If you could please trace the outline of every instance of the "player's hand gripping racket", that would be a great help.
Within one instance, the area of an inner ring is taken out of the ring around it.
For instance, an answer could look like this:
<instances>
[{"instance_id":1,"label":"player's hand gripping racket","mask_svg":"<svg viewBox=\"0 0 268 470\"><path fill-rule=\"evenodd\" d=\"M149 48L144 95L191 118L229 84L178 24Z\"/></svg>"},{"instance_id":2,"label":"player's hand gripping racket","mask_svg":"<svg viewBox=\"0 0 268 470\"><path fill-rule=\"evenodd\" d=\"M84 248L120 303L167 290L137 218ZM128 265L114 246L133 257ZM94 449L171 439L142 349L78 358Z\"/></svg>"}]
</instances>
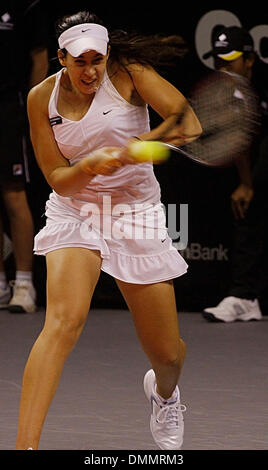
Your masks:
<instances>
[{"instance_id":1,"label":"player's hand gripping racket","mask_svg":"<svg viewBox=\"0 0 268 470\"><path fill-rule=\"evenodd\" d=\"M204 165L213 166L224 166L235 160L236 157L246 154L251 145L252 141L258 132L260 121L256 95L248 82L241 76L224 72L213 72L195 86L189 97L189 101L201 124L203 131L199 138L185 145L181 148L165 142L140 141L132 142L129 147L129 154L139 162L149 160L153 162L160 163L168 158L171 150Z\"/></svg>"},{"instance_id":2,"label":"player's hand gripping racket","mask_svg":"<svg viewBox=\"0 0 268 470\"><path fill-rule=\"evenodd\" d=\"M260 117L255 93L247 80L238 75L225 72L213 72L196 84L189 96L188 100L201 124L203 132L199 138L194 138L182 148L171 143L180 141L180 136L182 132L183 116L161 135L161 140L153 141L132 140L127 147L127 152L132 159L132 163L140 163L150 161L154 163L162 163L169 157L172 151L206 166L225 166L231 163L237 158L247 154L254 138L259 131ZM83 162L85 170L91 172L95 170L97 174L111 174L127 162L124 158L120 161L120 153L122 156L122 148L114 147L106 147L93 152ZM92 164L93 155L96 160L96 165Z\"/></svg>"}]
</instances>

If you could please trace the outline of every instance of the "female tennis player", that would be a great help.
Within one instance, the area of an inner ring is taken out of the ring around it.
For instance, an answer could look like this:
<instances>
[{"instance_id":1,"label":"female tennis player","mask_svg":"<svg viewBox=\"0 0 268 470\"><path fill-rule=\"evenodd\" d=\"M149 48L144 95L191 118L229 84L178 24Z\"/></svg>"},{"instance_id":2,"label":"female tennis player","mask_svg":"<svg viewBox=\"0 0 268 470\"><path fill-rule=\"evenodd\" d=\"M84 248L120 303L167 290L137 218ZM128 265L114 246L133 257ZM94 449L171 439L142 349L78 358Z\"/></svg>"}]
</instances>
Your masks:
<instances>
[{"instance_id":1,"label":"female tennis player","mask_svg":"<svg viewBox=\"0 0 268 470\"><path fill-rule=\"evenodd\" d=\"M94 14L79 12L58 22L59 59L62 69L31 90L28 99L28 110L32 141L37 160L47 181L53 190L46 205L46 225L35 237L35 254L47 256L47 308L44 326L30 353L24 373L16 449L37 449L43 424L61 375L65 360L78 340L87 317L91 300L101 269L114 277L131 311L140 341L152 367L144 378L145 394L152 404L151 431L158 446L163 449L180 449L183 437L183 407L177 385L185 354L185 344L180 337L172 279L186 272L188 266L172 245L165 226L165 218L160 199L160 191L150 162L136 164L128 151L128 143L134 135L145 140L157 139L165 135L167 142L180 144L192 139L201 132L199 121L181 93L154 70L152 63L164 62L182 54L183 44L174 43L175 39L132 37L123 32L108 36L108 31ZM150 131L147 105L151 106L164 120L159 126ZM142 229L150 229L151 237L140 236ZM99 224L94 224L94 214L101 215ZM115 158L113 151L122 148L121 154ZM108 221L112 226L108 237L107 228ZM174 129L174 122L179 118L180 123ZM127 209L122 214L122 203Z\"/></svg>"}]
</instances>

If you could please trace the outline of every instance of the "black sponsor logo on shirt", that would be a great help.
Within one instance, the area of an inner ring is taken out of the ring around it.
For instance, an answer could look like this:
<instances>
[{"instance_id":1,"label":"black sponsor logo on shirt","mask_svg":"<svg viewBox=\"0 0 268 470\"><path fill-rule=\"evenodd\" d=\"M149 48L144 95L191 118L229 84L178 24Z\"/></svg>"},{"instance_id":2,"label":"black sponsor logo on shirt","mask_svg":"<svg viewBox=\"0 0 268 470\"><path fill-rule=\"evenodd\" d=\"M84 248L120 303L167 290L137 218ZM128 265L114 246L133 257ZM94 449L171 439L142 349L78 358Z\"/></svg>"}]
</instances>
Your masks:
<instances>
[{"instance_id":1,"label":"black sponsor logo on shirt","mask_svg":"<svg viewBox=\"0 0 268 470\"><path fill-rule=\"evenodd\" d=\"M53 117L49 119L51 126L52 127L58 124L61 124L62 122L62 117L60 116L57 116Z\"/></svg>"}]
</instances>

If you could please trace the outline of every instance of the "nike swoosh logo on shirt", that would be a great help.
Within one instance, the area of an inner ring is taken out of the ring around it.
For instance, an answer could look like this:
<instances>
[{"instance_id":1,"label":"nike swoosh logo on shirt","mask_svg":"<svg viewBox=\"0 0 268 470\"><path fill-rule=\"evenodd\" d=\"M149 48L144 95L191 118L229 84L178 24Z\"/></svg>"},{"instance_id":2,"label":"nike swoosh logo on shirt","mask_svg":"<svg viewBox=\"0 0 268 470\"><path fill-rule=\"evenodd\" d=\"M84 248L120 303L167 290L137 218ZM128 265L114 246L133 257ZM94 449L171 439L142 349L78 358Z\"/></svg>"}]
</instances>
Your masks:
<instances>
[{"instance_id":1,"label":"nike swoosh logo on shirt","mask_svg":"<svg viewBox=\"0 0 268 470\"><path fill-rule=\"evenodd\" d=\"M103 115L105 115L111 112L113 110L111 109L105 112L103 112Z\"/></svg>"},{"instance_id":2,"label":"nike swoosh logo on shirt","mask_svg":"<svg viewBox=\"0 0 268 470\"><path fill-rule=\"evenodd\" d=\"M83 33L87 31L91 30L91 28L89 28L85 30L82 30L82 34Z\"/></svg>"}]
</instances>

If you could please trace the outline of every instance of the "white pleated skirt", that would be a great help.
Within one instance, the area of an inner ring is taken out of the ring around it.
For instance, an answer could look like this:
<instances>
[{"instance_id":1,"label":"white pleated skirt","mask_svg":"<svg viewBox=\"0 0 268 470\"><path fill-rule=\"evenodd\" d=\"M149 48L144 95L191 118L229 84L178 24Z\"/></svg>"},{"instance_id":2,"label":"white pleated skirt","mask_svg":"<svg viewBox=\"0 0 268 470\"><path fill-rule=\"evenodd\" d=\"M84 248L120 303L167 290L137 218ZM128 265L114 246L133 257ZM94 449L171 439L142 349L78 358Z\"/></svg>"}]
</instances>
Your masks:
<instances>
[{"instance_id":1,"label":"white pleated skirt","mask_svg":"<svg viewBox=\"0 0 268 470\"><path fill-rule=\"evenodd\" d=\"M34 245L34 254L43 255L55 250L72 247L83 248L99 251L102 259L101 269L115 278L129 283L142 284L150 284L172 279L180 276L187 272L188 265L183 258L173 246L167 230L165 213L161 203L153 204L137 204L131 207L124 204L111 206L109 199L102 205L91 202L74 201L73 199L62 197L53 192L46 204L46 226L35 236Z\"/></svg>"}]
</instances>

